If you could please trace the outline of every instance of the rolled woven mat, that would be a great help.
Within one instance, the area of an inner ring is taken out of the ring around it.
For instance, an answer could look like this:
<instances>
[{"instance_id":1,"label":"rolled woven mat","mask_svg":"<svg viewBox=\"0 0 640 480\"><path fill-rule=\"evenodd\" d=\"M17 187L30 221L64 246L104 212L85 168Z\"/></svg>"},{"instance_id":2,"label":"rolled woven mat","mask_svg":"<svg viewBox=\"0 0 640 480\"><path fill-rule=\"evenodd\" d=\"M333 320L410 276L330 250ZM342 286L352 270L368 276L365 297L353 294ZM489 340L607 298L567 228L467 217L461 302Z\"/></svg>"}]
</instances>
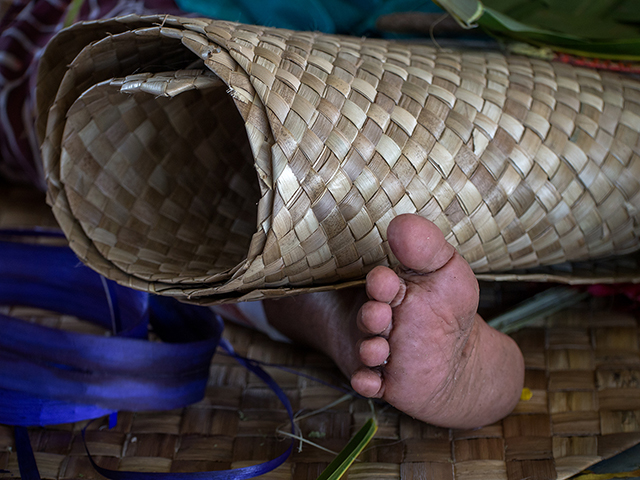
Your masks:
<instances>
[{"instance_id":1,"label":"rolled woven mat","mask_svg":"<svg viewBox=\"0 0 640 480\"><path fill-rule=\"evenodd\" d=\"M514 334L526 360L525 386L531 390L532 398L521 401L513 413L501 421L481 429L467 431L431 427L381 403L374 406L380 426L377 435L347 473L348 479L433 480L538 480L565 479L640 442L640 377L639 324L631 315L610 310L609 299L593 299L585 304L554 315L540 324ZM217 353L213 358L206 398L186 408L163 412L120 412L117 427L108 430L106 420L93 422L87 433L87 445L98 465L117 470L152 472L181 472L214 470L245 466L272 459L286 449L289 441L275 430L287 431L287 414L274 395L259 379L229 358ZM28 429L41 476L45 479L102 478L92 469L81 440L82 423ZM273 342L257 332L227 324L225 335L240 355L285 366L335 385L343 378L330 359L307 349ZM371 409L366 400L352 398L298 421L303 437L332 451L339 451L371 415ZM289 396L295 412L307 414L328 406L342 396L341 392L290 372L267 366L268 371ZM273 480L314 480L335 455L306 444L282 466L261 478ZM7 478L19 477L11 428L0 425L0 470L8 470ZM9 313L43 323L83 331L79 323L67 318L61 324L53 313L13 308Z\"/></svg>"},{"instance_id":2,"label":"rolled woven mat","mask_svg":"<svg viewBox=\"0 0 640 480\"><path fill-rule=\"evenodd\" d=\"M54 37L42 58L38 81L38 129L49 187L48 200L73 249L82 260L109 278L133 287L209 303L284 295L356 285L373 266L396 264L386 242L386 227L397 214L417 213L435 222L482 278L501 278L502 272L632 253L637 250L640 214L640 83L627 77L528 58L489 53L438 49L425 45L326 35L171 16L126 17L75 25ZM552 280L574 281L577 275L560 268ZM624 277L625 282L640 280L637 271ZM608 272L596 280L619 281ZM509 273L513 279L527 278L525 273Z\"/></svg>"}]
</instances>

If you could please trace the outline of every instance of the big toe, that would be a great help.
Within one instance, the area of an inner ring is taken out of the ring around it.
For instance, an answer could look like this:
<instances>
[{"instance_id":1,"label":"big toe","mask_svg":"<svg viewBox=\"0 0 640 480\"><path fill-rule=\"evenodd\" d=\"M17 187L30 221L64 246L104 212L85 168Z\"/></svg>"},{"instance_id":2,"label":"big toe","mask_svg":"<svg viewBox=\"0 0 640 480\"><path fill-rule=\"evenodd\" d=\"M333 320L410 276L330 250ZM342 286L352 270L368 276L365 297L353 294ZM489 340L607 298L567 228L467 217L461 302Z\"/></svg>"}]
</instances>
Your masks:
<instances>
[{"instance_id":1,"label":"big toe","mask_svg":"<svg viewBox=\"0 0 640 480\"><path fill-rule=\"evenodd\" d=\"M417 215L408 214L396 217L390 224L388 230L388 241L395 256L408 271L401 272L401 276L412 283L427 287L431 300L431 307L437 307L438 311L445 312L458 319L471 319L477 311L479 292L477 280L470 266L445 239L443 234L435 224Z\"/></svg>"},{"instance_id":2,"label":"big toe","mask_svg":"<svg viewBox=\"0 0 640 480\"><path fill-rule=\"evenodd\" d=\"M387 238L392 251L400 263L406 267L421 273L431 273L443 267L453 256L456 250L445 239L443 234L435 224L424 218L413 214L403 214L393 219L387 230Z\"/></svg>"}]
</instances>

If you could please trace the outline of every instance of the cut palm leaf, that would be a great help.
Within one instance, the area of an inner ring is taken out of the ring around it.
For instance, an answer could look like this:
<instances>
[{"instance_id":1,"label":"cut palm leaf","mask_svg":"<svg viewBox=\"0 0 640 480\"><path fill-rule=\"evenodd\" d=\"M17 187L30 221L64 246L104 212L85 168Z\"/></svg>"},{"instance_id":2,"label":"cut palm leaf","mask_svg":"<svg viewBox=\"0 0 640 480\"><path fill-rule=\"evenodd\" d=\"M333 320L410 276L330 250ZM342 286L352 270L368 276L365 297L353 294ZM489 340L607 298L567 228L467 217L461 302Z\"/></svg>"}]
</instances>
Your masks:
<instances>
[{"instance_id":1,"label":"cut palm leaf","mask_svg":"<svg viewBox=\"0 0 640 480\"><path fill-rule=\"evenodd\" d=\"M464 28L472 28L477 26L476 21L484 14L484 5L480 2L476 0L433 0L435 4L452 15L455 20Z\"/></svg>"},{"instance_id":2,"label":"cut palm leaf","mask_svg":"<svg viewBox=\"0 0 640 480\"><path fill-rule=\"evenodd\" d=\"M371 417L361 428L336 457L319 476L317 480L336 480L340 479L377 432L377 423L375 419Z\"/></svg>"},{"instance_id":3,"label":"cut palm leaf","mask_svg":"<svg viewBox=\"0 0 640 480\"><path fill-rule=\"evenodd\" d=\"M559 286L542 292L524 301L516 306L512 309L487 322L492 327L499 331L508 334L512 333L531 324L532 323L549 316L559 311L577 304L588 297L588 293L571 287Z\"/></svg>"},{"instance_id":4,"label":"cut palm leaf","mask_svg":"<svg viewBox=\"0 0 640 480\"><path fill-rule=\"evenodd\" d=\"M511 0L486 0L486 4L478 0L437 0L438 4L447 11L464 27L480 26L492 34L507 37L543 47L550 47L556 51L578 55L615 60L640 61L640 20L637 15L623 16L629 7L626 2L611 0L603 0L588 2L581 0L566 1L556 0L539 1Z\"/></svg>"},{"instance_id":5,"label":"cut palm leaf","mask_svg":"<svg viewBox=\"0 0 640 480\"><path fill-rule=\"evenodd\" d=\"M66 28L75 23L78 17L81 8L85 0L72 0L69 5L67 13L64 20L63 25Z\"/></svg>"}]
</instances>

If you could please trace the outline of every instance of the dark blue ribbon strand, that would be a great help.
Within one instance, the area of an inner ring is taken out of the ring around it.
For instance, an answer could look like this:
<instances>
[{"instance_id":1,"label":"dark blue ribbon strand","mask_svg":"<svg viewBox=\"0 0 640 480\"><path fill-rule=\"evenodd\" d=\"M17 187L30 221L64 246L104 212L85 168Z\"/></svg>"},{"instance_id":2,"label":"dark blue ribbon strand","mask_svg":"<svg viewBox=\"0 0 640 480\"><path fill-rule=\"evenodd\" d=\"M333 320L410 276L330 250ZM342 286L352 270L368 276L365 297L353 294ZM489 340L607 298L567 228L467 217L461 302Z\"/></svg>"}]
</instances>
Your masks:
<instances>
[{"instance_id":1,"label":"dark blue ribbon strand","mask_svg":"<svg viewBox=\"0 0 640 480\"><path fill-rule=\"evenodd\" d=\"M59 229L43 227L33 227L29 228L0 229L0 237L10 238L8 237L41 238L57 238L64 239L65 237L64 233Z\"/></svg>"},{"instance_id":2,"label":"dark blue ribbon strand","mask_svg":"<svg viewBox=\"0 0 640 480\"><path fill-rule=\"evenodd\" d=\"M177 408L199 401L203 396L209 372L209 363L217 344L217 338L186 344L155 343L136 339L113 337L101 337L56 330L0 315L0 330L3 334L0 338L0 388L26 393L55 400L67 400L114 410L163 410ZM11 423L10 419L4 418L4 412L0 412L0 422Z\"/></svg>"},{"instance_id":3,"label":"dark blue ribbon strand","mask_svg":"<svg viewBox=\"0 0 640 480\"><path fill-rule=\"evenodd\" d=\"M20 426L36 426L53 425L63 423L72 423L101 417L112 414L113 410L92 405L81 404L73 401L56 400L31 394L4 389L0 389L0 424Z\"/></svg>"},{"instance_id":4,"label":"dark blue ribbon strand","mask_svg":"<svg viewBox=\"0 0 640 480\"><path fill-rule=\"evenodd\" d=\"M74 316L97 324L113 332L115 336L105 337L62 331L27 322L5 315L0 315L0 412L0 423L14 425L21 477L27 480L40 480L26 427L73 422L109 416L110 428L116 420L116 410L162 410L178 408L200 400L204 396L211 358L220 340L223 321L208 308L186 305L169 298L155 297L115 284L82 265L69 248L0 241L0 304L31 306ZM99 467L89 455L90 461L99 473L113 480L164 479L220 479L239 480L264 474L285 462L294 447L292 439L285 452L273 460L250 467L224 471L185 473L150 473L113 471ZM266 383L285 406L294 432L293 413L287 397L271 377L254 362L237 356L224 340L220 346ZM0 231L0 238L39 236L60 236L56 231ZM149 321L164 343L145 341Z\"/></svg>"},{"instance_id":5,"label":"dark blue ribbon strand","mask_svg":"<svg viewBox=\"0 0 640 480\"><path fill-rule=\"evenodd\" d=\"M41 480L31 445L27 429L23 427L18 426L14 428L14 436L15 440L20 473L22 480Z\"/></svg>"}]
</instances>

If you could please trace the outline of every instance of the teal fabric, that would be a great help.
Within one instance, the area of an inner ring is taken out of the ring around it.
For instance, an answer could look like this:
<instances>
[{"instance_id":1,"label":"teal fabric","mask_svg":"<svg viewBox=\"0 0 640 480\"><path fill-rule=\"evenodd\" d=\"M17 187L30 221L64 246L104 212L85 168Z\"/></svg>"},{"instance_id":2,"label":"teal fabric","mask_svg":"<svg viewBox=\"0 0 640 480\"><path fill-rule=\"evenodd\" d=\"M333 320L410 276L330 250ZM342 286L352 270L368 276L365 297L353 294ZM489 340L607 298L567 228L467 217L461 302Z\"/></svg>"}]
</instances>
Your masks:
<instances>
[{"instance_id":1,"label":"teal fabric","mask_svg":"<svg viewBox=\"0 0 640 480\"><path fill-rule=\"evenodd\" d=\"M376 31L375 26L377 18L390 13L403 12L422 12L426 13L443 12L433 2L422 0L267 0L260 1L246 0L175 0L179 7L185 11L199 14L207 17L244 23L299 30L308 30L344 34L359 35L381 33Z\"/></svg>"}]
</instances>

